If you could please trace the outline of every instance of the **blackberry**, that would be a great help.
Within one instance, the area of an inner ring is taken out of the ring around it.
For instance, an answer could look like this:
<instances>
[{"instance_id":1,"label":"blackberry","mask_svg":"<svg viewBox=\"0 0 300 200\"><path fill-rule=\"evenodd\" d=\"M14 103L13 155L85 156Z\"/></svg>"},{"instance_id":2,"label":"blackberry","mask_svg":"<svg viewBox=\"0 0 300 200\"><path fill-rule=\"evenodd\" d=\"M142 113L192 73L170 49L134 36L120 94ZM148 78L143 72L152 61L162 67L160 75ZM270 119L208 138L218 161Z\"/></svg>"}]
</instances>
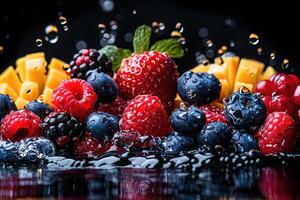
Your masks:
<instances>
[{"instance_id":1,"label":"blackberry","mask_svg":"<svg viewBox=\"0 0 300 200\"><path fill-rule=\"evenodd\" d=\"M64 112L54 112L45 118L41 125L42 130L43 129L45 137L49 139L56 145L57 149L60 149L69 150L73 147L74 143L78 138L82 136L84 132L84 128L82 124L75 118L68 113Z\"/></svg>"},{"instance_id":2,"label":"blackberry","mask_svg":"<svg viewBox=\"0 0 300 200\"><path fill-rule=\"evenodd\" d=\"M70 68L66 71L70 74L71 78L87 79L86 78L86 74L89 70L98 69L100 71L110 75L111 77L113 74L112 68L112 64L111 62L106 55L101 53L94 49L83 49L73 56L73 60L70 63Z\"/></svg>"}]
</instances>

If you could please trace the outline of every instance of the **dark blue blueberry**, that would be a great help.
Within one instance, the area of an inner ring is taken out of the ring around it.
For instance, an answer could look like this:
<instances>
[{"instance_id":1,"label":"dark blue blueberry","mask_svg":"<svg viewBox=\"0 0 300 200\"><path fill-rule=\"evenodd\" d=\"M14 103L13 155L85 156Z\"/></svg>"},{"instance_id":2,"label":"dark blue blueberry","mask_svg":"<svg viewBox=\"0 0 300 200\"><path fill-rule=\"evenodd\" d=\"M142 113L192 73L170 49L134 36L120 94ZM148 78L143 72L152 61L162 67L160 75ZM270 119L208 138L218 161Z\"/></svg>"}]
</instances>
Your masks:
<instances>
[{"instance_id":1,"label":"dark blue blueberry","mask_svg":"<svg viewBox=\"0 0 300 200\"><path fill-rule=\"evenodd\" d=\"M33 101L31 101L24 107L28 110L34 113L40 117L42 119L43 119L47 116L52 112L54 111L46 104L42 102L35 100Z\"/></svg>"},{"instance_id":2,"label":"dark blue blueberry","mask_svg":"<svg viewBox=\"0 0 300 200\"><path fill-rule=\"evenodd\" d=\"M236 92L232 94L232 95L225 99L225 117L228 125L232 126L237 129L242 129L251 131L255 131L258 127L264 123L266 116L266 111L265 104L257 94L253 94L249 92L244 92L241 90L240 92Z\"/></svg>"},{"instance_id":3,"label":"dark blue blueberry","mask_svg":"<svg viewBox=\"0 0 300 200\"><path fill-rule=\"evenodd\" d=\"M175 132L168 135L164 138L162 140L158 141L158 147L162 153L163 154L179 154L180 152L190 150L193 146L193 139L191 138Z\"/></svg>"},{"instance_id":4,"label":"dark blue blueberry","mask_svg":"<svg viewBox=\"0 0 300 200\"><path fill-rule=\"evenodd\" d=\"M11 97L5 94L0 94L0 123L1 121L9 112L13 110L17 110L16 106L14 102L11 98Z\"/></svg>"},{"instance_id":5,"label":"dark blue blueberry","mask_svg":"<svg viewBox=\"0 0 300 200\"><path fill-rule=\"evenodd\" d=\"M11 141L0 140L0 163L3 162L14 162L18 161L18 152L17 143L9 142Z\"/></svg>"},{"instance_id":6,"label":"dark blue blueberry","mask_svg":"<svg viewBox=\"0 0 300 200\"><path fill-rule=\"evenodd\" d=\"M200 105L209 103L218 98L220 94L221 88L221 84L217 78L212 74L204 73L196 73L189 71L187 72L186 72L180 77L178 81L177 88L178 93L184 102L186 102L190 104L191 105L195 104L196 105Z\"/></svg>"},{"instance_id":7,"label":"dark blue blueberry","mask_svg":"<svg viewBox=\"0 0 300 200\"><path fill-rule=\"evenodd\" d=\"M94 112L89 115L86 121L86 125L87 129L91 134L94 138L101 140L107 140L112 138L115 132L117 132L119 129L119 120L116 116L103 112L102 112L96 111L98 112Z\"/></svg>"},{"instance_id":8,"label":"dark blue blueberry","mask_svg":"<svg viewBox=\"0 0 300 200\"><path fill-rule=\"evenodd\" d=\"M211 151L214 151L217 144L218 145L219 145L225 148L226 148L230 139L230 133L229 129L227 125L221 122L212 122L212 123L205 125L203 129L198 133L197 140L198 146L203 147Z\"/></svg>"},{"instance_id":9,"label":"dark blue blueberry","mask_svg":"<svg viewBox=\"0 0 300 200\"><path fill-rule=\"evenodd\" d=\"M187 135L193 135L200 131L203 127L204 126L206 121L205 116L202 111L198 108L194 106L190 106L189 108L185 107L181 107L177 109L171 114L170 118L171 124L174 130L177 132Z\"/></svg>"},{"instance_id":10,"label":"dark blue blueberry","mask_svg":"<svg viewBox=\"0 0 300 200\"><path fill-rule=\"evenodd\" d=\"M35 137L37 138L28 138L20 141L19 143L18 150L20 157L23 162L27 162L29 163L42 161L45 157L54 156L55 154L55 147L53 143L48 139L40 137Z\"/></svg>"},{"instance_id":11,"label":"dark blue blueberry","mask_svg":"<svg viewBox=\"0 0 300 200\"><path fill-rule=\"evenodd\" d=\"M256 140L254 136L246 132L241 131L237 130L233 130L232 133L231 141L231 145L232 151L236 152L237 153L243 153L248 152L251 150L257 150L259 149L257 140Z\"/></svg>"},{"instance_id":12,"label":"dark blue blueberry","mask_svg":"<svg viewBox=\"0 0 300 200\"><path fill-rule=\"evenodd\" d=\"M91 70L87 72L87 82L91 84L94 90L98 96L98 102L112 102L115 100L119 93L119 90L117 85L115 81L108 75L102 72L98 72L100 71L96 69L95 70Z\"/></svg>"}]
</instances>

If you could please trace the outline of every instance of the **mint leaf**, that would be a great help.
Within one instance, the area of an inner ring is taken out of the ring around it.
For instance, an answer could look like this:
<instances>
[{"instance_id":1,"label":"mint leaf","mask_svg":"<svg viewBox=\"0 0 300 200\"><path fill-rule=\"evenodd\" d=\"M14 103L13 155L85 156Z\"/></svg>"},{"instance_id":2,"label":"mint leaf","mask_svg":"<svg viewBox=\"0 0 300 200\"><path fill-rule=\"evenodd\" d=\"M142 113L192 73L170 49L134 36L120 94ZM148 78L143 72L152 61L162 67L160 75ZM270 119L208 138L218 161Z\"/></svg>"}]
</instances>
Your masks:
<instances>
[{"instance_id":1,"label":"mint leaf","mask_svg":"<svg viewBox=\"0 0 300 200\"><path fill-rule=\"evenodd\" d=\"M152 46L150 49L152 51L164 52L165 53L169 55L170 57L175 58L180 58L184 56L184 52L180 44L177 40L178 39L171 38L170 39L166 39L158 41L154 44Z\"/></svg>"},{"instance_id":2,"label":"mint leaf","mask_svg":"<svg viewBox=\"0 0 300 200\"><path fill-rule=\"evenodd\" d=\"M112 67L113 71L117 71L119 68L124 57L125 58L126 58L130 56L132 52L128 49L126 49L118 48L117 46L113 45L108 45L99 50L100 53L104 53L110 60L112 63Z\"/></svg>"},{"instance_id":3,"label":"mint leaf","mask_svg":"<svg viewBox=\"0 0 300 200\"><path fill-rule=\"evenodd\" d=\"M145 51L149 50L150 40L150 38L152 30L149 26L145 25L141 25L143 26L138 27L135 32L134 34L133 43L134 52L141 53Z\"/></svg>"}]
</instances>

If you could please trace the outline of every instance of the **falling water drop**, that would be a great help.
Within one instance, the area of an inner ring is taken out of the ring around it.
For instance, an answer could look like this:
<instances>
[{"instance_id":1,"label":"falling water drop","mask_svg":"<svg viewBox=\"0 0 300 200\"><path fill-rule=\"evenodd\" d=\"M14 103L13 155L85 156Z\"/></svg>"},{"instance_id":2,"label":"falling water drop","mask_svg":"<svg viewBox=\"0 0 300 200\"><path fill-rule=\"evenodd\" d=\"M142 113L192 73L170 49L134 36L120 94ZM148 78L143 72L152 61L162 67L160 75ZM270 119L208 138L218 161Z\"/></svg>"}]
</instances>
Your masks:
<instances>
[{"instance_id":1,"label":"falling water drop","mask_svg":"<svg viewBox=\"0 0 300 200\"><path fill-rule=\"evenodd\" d=\"M45 29L45 40L50 43L53 44L57 42L58 40L58 30L56 26L52 25L48 25Z\"/></svg>"}]
</instances>

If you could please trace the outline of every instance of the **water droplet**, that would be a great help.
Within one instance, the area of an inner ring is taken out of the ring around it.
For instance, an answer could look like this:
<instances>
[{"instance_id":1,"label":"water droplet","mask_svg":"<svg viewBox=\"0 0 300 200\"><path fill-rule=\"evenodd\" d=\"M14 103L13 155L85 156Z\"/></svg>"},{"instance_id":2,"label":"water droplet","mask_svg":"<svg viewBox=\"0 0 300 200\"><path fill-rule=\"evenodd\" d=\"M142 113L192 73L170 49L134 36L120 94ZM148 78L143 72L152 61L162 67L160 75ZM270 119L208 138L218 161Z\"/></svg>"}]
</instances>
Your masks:
<instances>
[{"instance_id":1,"label":"water droplet","mask_svg":"<svg viewBox=\"0 0 300 200\"><path fill-rule=\"evenodd\" d=\"M254 77L255 74L253 73L255 72L251 72L250 75L252 77Z\"/></svg>"},{"instance_id":2,"label":"water droplet","mask_svg":"<svg viewBox=\"0 0 300 200\"><path fill-rule=\"evenodd\" d=\"M3 54L4 52L4 47L2 46L0 46L0 54Z\"/></svg>"},{"instance_id":3,"label":"water droplet","mask_svg":"<svg viewBox=\"0 0 300 200\"><path fill-rule=\"evenodd\" d=\"M186 102L181 102L180 104L180 108L185 109L183 110L187 110L189 106L190 105Z\"/></svg>"},{"instance_id":4,"label":"water droplet","mask_svg":"<svg viewBox=\"0 0 300 200\"><path fill-rule=\"evenodd\" d=\"M50 43L53 44L57 42L58 40L58 30L56 26L52 25L48 25L45 29L45 40Z\"/></svg>"},{"instance_id":5,"label":"water droplet","mask_svg":"<svg viewBox=\"0 0 300 200\"><path fill-rule=\"evenodd\" d=\"M177 22L175 26L175 30L181 33L183 32L184 28L182 24L183 23Z\"/></svg>"},{"instance_id":6,"label":"water droplet","mask_svg":"<svg viewBox=\"0 0 300 200\"><path fill-rule=\"evenodd\" d=\"M229 46L231 47L235 47L235 43L232 39L230 42L229 40Z\"/></svg>"},{"instance_id":7,"label":"water droplet","mask_svg":"<svg viewBox=\"0 0 300 200\"><path fill-rule=\"evenodd\" d=\"M134 15L138 13L137 12L134 8L132 11L133 16Z\"/></svg>"},{"instance_id":8,"label":"water droplet","mask_svg":"<svg viewBox=\"0 0 300 200\"><path fill-rule=\"evenodd\" d=\"M203 38L207 37L208 35L208 29L204 27L201 27L198 32L199 36Z\"/></svg>"},{"instance_id":9,"label":"water droplet","mask_svg":"<svg viewBox=\"0 0 300 200\"><path fill-rule=\"evenodd\" d=\"M67 21L66 17L62 16L60 16L59 19L61 25L65 25L67 22Z\"/></svg>"},{"instance_id":10,"label":"water droplet","mask_svg":"<svg viewBox=\"0 0 300 200\"><path fill-rule=\"evenodd\" d=\"M86 49L87 47L87 43L84 41L78 41L76 44L76 48L78 51L82 49Z\"/></svg>"},{"instance_id":11,"label":"water droplet","mask_svg":"<svg viewBox=\"0 0 300 200\"><path fill-rule=\"evenodd\" d=\"M28 94L32 91L30 89L26 89L25 93L26 92Z\"/></svg>"},{"instance_id":12,"label":"water droplet","mask_svg":"<svg viewBox=\"0 0 300 200\"><path fill-rule=\"evenodd\" d=\"M219 65L222 65L224 62L222 58L222 57L219 56L215 58L215 63Z\"/></svg>"},{"instance_id":13,"label":"water droplet","mask_svg":"<svg viewBox=\"0 0 300 200\"><path fill-rule=\"evenodd\" d=\"M65 71L69 69L70 68L70 64L66 63L65 63L62 68L64 69L62 70L66 70Z\"/></svg>"},{"instance_id":14,"label":"water droplet","mask_svg":"<svg viewBox=\"0 0 300 200\"><path fill-rule=\"evenodd\" d=\"M162 22L161 22L158 24L159 30L165 30L165 24Z\"/></svg>"},{"instance_id":15,"label":"water droplet","mask_svg":"<svg viewBox=\"0 0 300 200\"><path fill-rule=\"evenodd\" d=\"M289 66L289 60L286 58L285 58L282 63L282 66L281 64L282 69L287 69Z\"/></svg>"},{"instance_id":16,"label":"water droplet","mask_svg":"<svg viewBox=\"0 0 300 200\"><path fill-rule=\"evenodd\" d=\"M258 55L262 55L263 51L264 50L260 47L258 48L257 49L257 53Z\"/></svg>"},{"instance_id":17,"label":"water droplet","mask_svg":"<svg viewBox=\"0 0 300 200\"><path fill-rule=\"evenodd\" d=\"M225 25L232 27L236 24L235 23L231 18L226 18L225 21Z\"/></svg>"},{"instance_id":18,"label":"water droplet","mask_svg":"<svg viewBox=\"0 0 300 200\"><path fill-rule=\"evenodd\" d=\"M225 45L224 44L221 48L225 53L228 49L229 48Z\"/></svg>"},{"instance_id":19,"label":"water droplet","mask_svg":"<svg viewBox=\"0 0 300 200\"><path fill-rule=\"evenodd\" d=\"M178 40L178 41L181 45L185 45L186 43L186 39L184 37L180 37Z\"/></svg>"},{"instance_id":20,"label":"water droplet","mask_svg":"<svg viewBox=\"0 0 300 200\"><path fill-rule=\"evenodd\" d=\"M117 21L113 21L115 20L111 21L110 21L109 25L110 25L111 30L117 30L118 28L118 26Z\"/></svg>"},{"instance_id":21,"label":"water droplet","mask_svg":"<svg viewBox=\"0 0 300 200\"><path fill-rule=\"evenodd\" d=\"M111 12L114 8L114 1L110 0L100 0L99 2L100 6L104 12Z\"/></svg>"},{"instance_id":22,"label":"water droplet","mask_svg":"<svg viewBox=\"0 0 300 200\"><path fill-rule=\"evenodd\" d=\"M69 29L68 26L64 25L66 26L63 26L63 30L66 31L70 30Z\"/></svg>"},{"instance_id":23,"label":"water droplet","mask_svg":"<svg viewBox=\"0 0 300 200\"><path fill-rule=\"evenodd\" d=\"M101 34L105 33L106 28L105 24L101 23L98 24L98 29Z\"/></svg>"},{"instance_id":24,"label":"water droplet","mask_svg":"<svg viewBox=\"0 0 300 200\"><path fill-rule=\"evenodd\" d=\"M207 40L206 43L207 47L212 47L213 45L213 41L211 40Z\"/></svg>"},{"instance_id":25,"label":"water droplet","mask_svg":"<svg viewBox=\"0 0 300 200\"><path fill-rule=\"evenodd\" d=\"M271 60L275 60L276 56L275 52L271 52L270 57Z\"/></svg>"},{"instance_id":26,"label":"water droplet","mask_svg":"<svg viewBox=\"0 0 300 200\"><path fill-rule=\"evenodd\" d=\"M203 60L203 63L201 63L205 66L208 66L210 63L208 59Z\"/></svg>"},{"instance_id":27,"label":"water droplet","mask_svg":"<svg viewBox=\"0 0 300 200\"><path fill-rule=\"evenodd\" d=\"M259 42L259 38L257 34L255 33L251 33L249 37L249 40L250 44L255 45L257 45Z\"/></svg>"},{"instance_id":28,"label":"water droplet","mask_svg":"<svg viewBox=\"0 0 300 200\"><path fill-rule=\"evenodd\" d=\"M132 42L133 38L133 34L130 32L126 33L124 36L124 40L127 42Z\"/></svg>"},{"instance_id":29,"label":"water droplet","mask_svg":"<svg viewBox=\"0 0 300 200\"><path fill-rule=\"evenodd\" d=\"M251 91L246 87L244 86L241 86L239 90L240 93L246 93Z\"/></svg>"},{"instance_id":30,"label":"water droplet","mask_svg":"<svg viewBox=\"0 0 300 200\"><path fill-rule=\"evenodd\" d=\"M180 32L176 31L172 31L171 33L171 37L181 37L182 35Z\"/></svg>"},{"instance_id":31,"label":"water droplet","mask_svg":"<svg viewBox=\"0 0 300 200\"><path fill-rule=\"evenodd\" d=\"M224 51L222 49L218 49L217 53L220 55L224 54Z\"/></svg>"},{"instance_id":32,"label":"water droplet","mask_svg":"<svg viewBox=\"0 0 300 200\"><path fill-rule=\"evenodd\" d=\"M213 58L215 55L214 51L211 49L209 50L207 50L206 55L208 58Z\"/></svg>"},{"instance_id":33,"label":"water droplet","mask_svg":"<svg viewBox=\"0 0 300 200\"><path fill-rule=\"evenodd\" d=\"M40 47L44 44L43 43L42 39L38 38L37 37L36 41L35 41L37 46Z\"/></svg>"}]
</instances>

